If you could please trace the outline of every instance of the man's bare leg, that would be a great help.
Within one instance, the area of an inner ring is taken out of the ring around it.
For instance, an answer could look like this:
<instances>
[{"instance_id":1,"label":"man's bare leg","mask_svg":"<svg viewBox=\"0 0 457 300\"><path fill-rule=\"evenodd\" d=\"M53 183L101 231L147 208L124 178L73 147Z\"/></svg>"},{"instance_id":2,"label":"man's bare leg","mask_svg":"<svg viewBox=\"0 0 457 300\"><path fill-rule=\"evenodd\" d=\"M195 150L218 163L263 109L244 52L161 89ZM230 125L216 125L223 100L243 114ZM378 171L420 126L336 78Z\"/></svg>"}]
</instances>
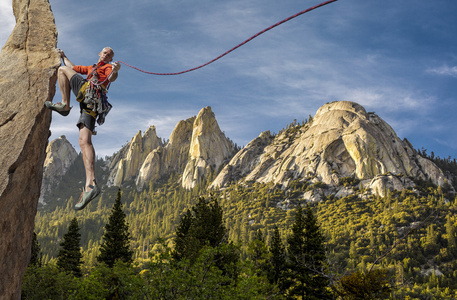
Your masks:
<instances>
[{"instance_id":1,"label":"man's bare leg","mask_svg":"<svg viewBox=\"0 0 457 300\"><path fill-rule=\"evenodd\" d=\"M88 129L88 128L81 124L79 134L79 142L83 158L86 174L85 192L89 192L92 188L89 187L89 185L93 185L93 181L95 180L95 172L94 168L95 160L95 151L91 139L92 135L92 131Z\"/></svg>"},{"instance_id":2,"label":"man's bare leg","mask_svg":"<svg viewBox=\"0 0 457 300\"><path fill-rule=\"evenodd\" d=\"M70 80L72 76L76 74L76 73L71 67L65 66L60 66L58 70L58 82L59 86L62 96L62 103L65 104L65 111L70 109L70 94L71 90L70 85Z\"/></svg>"}]
</instances>

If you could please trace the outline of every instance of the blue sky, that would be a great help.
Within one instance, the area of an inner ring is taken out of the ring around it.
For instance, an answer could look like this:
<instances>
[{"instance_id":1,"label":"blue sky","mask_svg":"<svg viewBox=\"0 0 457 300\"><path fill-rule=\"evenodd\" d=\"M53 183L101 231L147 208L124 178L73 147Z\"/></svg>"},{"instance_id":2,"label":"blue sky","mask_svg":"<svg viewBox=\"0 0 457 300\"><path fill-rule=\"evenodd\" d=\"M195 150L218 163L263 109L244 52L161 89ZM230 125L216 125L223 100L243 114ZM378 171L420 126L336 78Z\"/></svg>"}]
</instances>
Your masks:
<instances>
[{"instance_id":1,"label":"blue sky","mask_svg":"<svg viewBox=\"0 0 457 300\"><path fill-rule=\"evenodd\" d=\"M211 106L222 131L241 147L264 131L277 132L295 119L301 122L327 102L338 100L354 101L375 112L392 126L400 138L407 138L416 149L423 148L442 157L457 157L457 36L457 0L418 1L414 0L386 0L380 1L340 0L298 17L264 34L212 64L196 71L177 76L157 76L140 73L123 65L118 80L110 87L109 98L114 107L103 126L98 127L94 143L97 154L101 156L110 155L131 139L140 129L143 133L150 125L156 125L158 136L167 139L178 121L196 115L204 106ZM98 52L107 45L115 49L115 58L150 72L177 72L198 66L216 57L265 28L298 12L322 2L307 0L236 0L214 1L210 0L64 1L50 0L58 30L58 44L74 64L89 65L98 60ZM78 116L78 109L73 96L72 103L75 107L68 117L53 115L51 140L65 134L79 152L76 123ZM14 25L10 0L0 0L0 44L4 45ZM58 92L53 102L61 101Z\"/></svg>"}]
</instances>

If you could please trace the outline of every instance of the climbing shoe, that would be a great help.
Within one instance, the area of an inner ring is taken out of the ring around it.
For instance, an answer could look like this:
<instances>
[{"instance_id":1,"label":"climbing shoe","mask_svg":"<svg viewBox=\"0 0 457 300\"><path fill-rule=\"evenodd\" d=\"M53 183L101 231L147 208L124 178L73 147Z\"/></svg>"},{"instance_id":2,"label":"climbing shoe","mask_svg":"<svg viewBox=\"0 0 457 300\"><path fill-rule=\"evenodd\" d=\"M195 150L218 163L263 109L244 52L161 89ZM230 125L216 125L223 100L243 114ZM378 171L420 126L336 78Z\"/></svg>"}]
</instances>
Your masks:
<instances>
[{"instance_id":1,"label":"climbing shoe","mask_svg":"<svg viewBox=\"0 0 457 300\"><path fill-rule=\"evenodd\" d=\"M78 202L73 209L77 210L81 210L85 208L89 203L91 201L97 197L100 193L100 190L94 179L93 183L95 184L89 186L92 190L88 191L90 192L85 192L84 187L83 189Z\"/></svg>"},{"instance_id":2,"label":"climbing shoe","mask_svg":"<svg viewBox=\"0 0 457 300\"><path fill-rule=\"evenodd\" d=\"M67 110L64 110L65 106L65 104L61 103L55 103L55 104L50 101L46 101L45 104L46 107L52 110L57 112L63 116L67 116L70 112L71 108Z\"/></svg>"}]
</instances>

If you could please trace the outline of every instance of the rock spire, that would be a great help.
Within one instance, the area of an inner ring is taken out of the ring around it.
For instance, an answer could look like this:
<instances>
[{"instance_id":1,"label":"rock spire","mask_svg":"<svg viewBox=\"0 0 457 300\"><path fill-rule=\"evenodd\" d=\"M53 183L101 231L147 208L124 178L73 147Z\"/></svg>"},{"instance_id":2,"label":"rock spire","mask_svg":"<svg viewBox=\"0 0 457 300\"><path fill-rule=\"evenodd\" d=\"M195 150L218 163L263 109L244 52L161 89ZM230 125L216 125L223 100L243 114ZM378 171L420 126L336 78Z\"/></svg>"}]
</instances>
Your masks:
<instances>
[{"instance_id":1,"label":"rock spire","mask_svg":"<svg viewBox=\"0 0 457 300\"><path fill-rule=\"evenodd\" d=\"M13 0L13 9L16 20L16 25L0 54L0 141L0 195L0 273L2 277L0 281L0 299L20 299L20 284L30 258L32 236L34 228L34 220L39 197L51 118L51 114L43 105L46 100L52 100L55 92L56 72L60 62L59 55L54 51L57 44L57 32L49 2L45 0Z\"/></svg>"}]
</instances>

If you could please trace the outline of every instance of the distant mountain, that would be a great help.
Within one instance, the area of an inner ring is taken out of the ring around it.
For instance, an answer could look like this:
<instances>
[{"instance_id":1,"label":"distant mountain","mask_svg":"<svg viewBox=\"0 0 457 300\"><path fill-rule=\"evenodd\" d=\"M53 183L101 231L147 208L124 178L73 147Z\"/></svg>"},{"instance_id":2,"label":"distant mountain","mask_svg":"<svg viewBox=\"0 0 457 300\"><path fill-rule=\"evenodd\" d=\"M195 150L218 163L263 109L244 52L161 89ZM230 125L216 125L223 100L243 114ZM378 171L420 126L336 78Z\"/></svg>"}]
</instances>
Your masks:
<instances>
[{"instance_id":1,"label":"distant mountain","mask_svg":"<svg viewBox=\"0 0 457 300\"><path fill-rule=\"evenodd\" d=\"M361 185L373 193L384 195L384 191L391 189L399 190L414 186L413 177L431 181L436 185L443 185L448 178L434 163L418 154L407 140L400 140L392 128L373 112L367 113L363 107L356 103L347 101L327 103L319 109L314 117L303 124L292 124L281 133L273 137L267 132L263 133L235 155L229 163L218 175L210 188L226 187L229 183L238 181L266 183L272 182L285 187L294 180L325 183L329 187L324 194L317 191L303 195L306 200L317 200L330 194L347 195L345 187L340 185L341 180L350 177L360 181Z\"/></svg>"},{"instance_id":2,"label":"distant mountain","mask_svg":"<svg viewBox=\"0 0 457 300\"><path fill-rule=\"evenodd\" d=\"M222 188L234 182L248 182L271 183L285 188L292 182L321 183L325 185L304 194L305 200L321 200L330 194L342 197L354 192L345 188L341 183L350 179L360 181L360 185L366 190L366 195L377 194L384 196L387 190L400 190L414 186L414 179L429 180L437 186L452 181L430 160L418 154L407 140L400 140L392 128L383 120L373 112L368 112L359 104L348 101L340 101L323 105L314 116L302 124L294 122L281 132L274 136L267 131L262 133L239 151L231 140L221 131L210 107L203 108L198 115L177 123L167 143L157 136L155 126L151 126L143 135L139 131L132 140L106 161L109 177L101 183L110 186L120 186L134 183L139 191L145 186L173 173L180 174L182 188L190 189L209 178L215 178L210 186L212 190ZM48 189L49 183L60 179L76 156L76 152L63 137L50 143L47 162L45 169L43 189Z\"/></svg>"},{"instance_id":3,"label":"distant mountain","mask_svg":"<svg viewBox=\"0 0 457 300\"><path fill-rule=\"evenodd\" d=\"M44 195L51 190L52 186L58 184L62 178L67 172L76 159L78 155L77 151L74 148L64 135L63 135L49 143L46 149L46 158L44 163L43 172L43 177L39 201L43 204Z\"/></svg>"}]
</instances>

